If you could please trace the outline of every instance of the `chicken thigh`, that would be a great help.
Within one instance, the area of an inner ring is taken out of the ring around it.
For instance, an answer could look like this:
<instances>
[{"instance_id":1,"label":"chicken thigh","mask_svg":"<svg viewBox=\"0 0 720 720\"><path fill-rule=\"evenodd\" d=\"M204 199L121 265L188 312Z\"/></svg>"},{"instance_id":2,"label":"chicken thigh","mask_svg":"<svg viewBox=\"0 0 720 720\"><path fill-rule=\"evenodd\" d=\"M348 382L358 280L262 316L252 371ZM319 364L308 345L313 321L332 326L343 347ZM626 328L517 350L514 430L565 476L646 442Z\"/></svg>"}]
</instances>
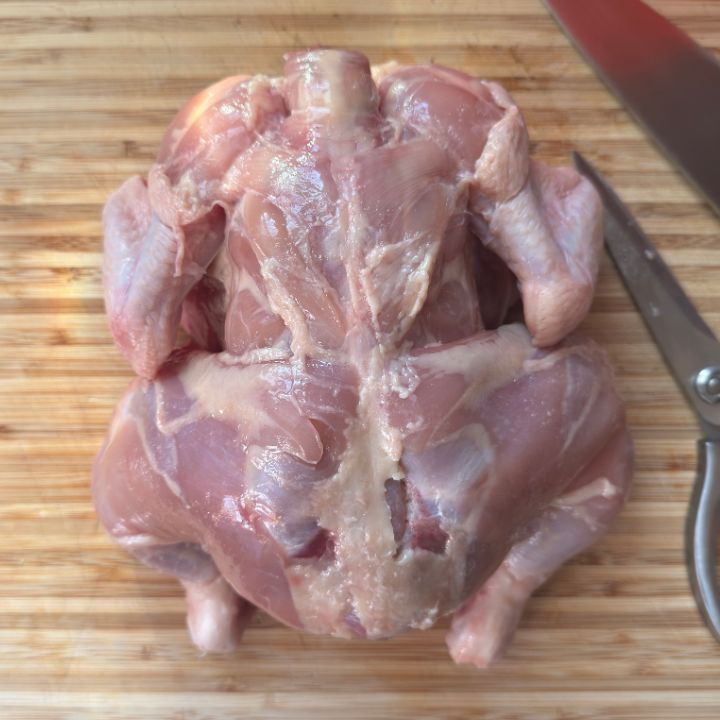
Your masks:
<instances>
[{"instance_id":1,"label":"chicken thigh","mask_svg":"<svg viewBox=\"0 0 720 720\"><path fill-rule=\"evenodd\" d=\"M120 402L93 471L94 504L110 535L146 564L179 577L187 592L189 632L202 651L233 649L256 606L292 627L343 637L386 638L454 612L448 643L453 659L484 666L501 656L529 596L557 567L603 534L627 496L632 464L631 444L607 359L597 346L572 334L591 304L601 245L601 207L593 188L572 170L529 161L527 131L517 107L501 87L440 66L372 68L361 54L323 48L289 55L283 77L231 77L198 94L172 121L147 180L132 177L109 199L104 212L106 306L113 337L138 376Z\"/></svg>"}]
</instances>

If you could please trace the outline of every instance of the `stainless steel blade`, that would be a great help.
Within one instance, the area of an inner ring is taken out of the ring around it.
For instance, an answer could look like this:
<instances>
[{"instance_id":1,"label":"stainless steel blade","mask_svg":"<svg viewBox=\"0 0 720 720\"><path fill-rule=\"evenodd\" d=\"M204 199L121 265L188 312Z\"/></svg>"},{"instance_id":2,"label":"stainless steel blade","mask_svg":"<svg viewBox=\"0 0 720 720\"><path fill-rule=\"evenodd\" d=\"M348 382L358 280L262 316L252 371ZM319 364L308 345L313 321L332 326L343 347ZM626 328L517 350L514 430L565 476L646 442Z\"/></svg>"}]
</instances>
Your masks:
<instances>
[{"instance_id":1,"label":"stainless steel blade","mask_svg":"<svg viewBox=\"0 0 720 720\"><path fill-rule=\"evenodd\" d=\"M573 157L578 170L592 182L602 198L604 209L606 246L628 290L675 378L697 415L706 437L711 439L720 438L720 345L655 248L642 231L630 213L604 179L582 156L574 152ZM705 372L716 368L717 382L713 382L708 397L704 399L700 383L713 380Z\"/></svg>"},{"instance_id":2,"label":"stainless steel blade","mask_svg":"<svg viewBox=\"0 0 720 720\"><path fill-rule=\"evenodd\" d=\"M599 76L646 130L666 154L704 195L716 212L720 215L720 62L670 22L639 0L543 0L550 11Z\"/></svg>"}]
</instances>

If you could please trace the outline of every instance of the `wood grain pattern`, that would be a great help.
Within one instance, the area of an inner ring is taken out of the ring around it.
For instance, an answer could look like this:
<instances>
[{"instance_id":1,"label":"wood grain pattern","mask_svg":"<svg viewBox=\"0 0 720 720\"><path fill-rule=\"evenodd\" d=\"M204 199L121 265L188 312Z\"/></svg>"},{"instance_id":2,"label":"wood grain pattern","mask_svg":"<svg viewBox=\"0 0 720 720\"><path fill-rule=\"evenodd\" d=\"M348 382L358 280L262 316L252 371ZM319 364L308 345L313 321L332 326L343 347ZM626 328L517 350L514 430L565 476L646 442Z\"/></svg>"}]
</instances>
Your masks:
<instances>
[{"instance_id":1,"label":"wood grain pattern","mask_svg":"<svg viewBox=\"0 0 720 720\"><path fill-rule=\"evenodd\" d=\"M582 151L605 172L664 254L715 330L720 332L720 226L717 219L651 145L576 54L536 0L277 0L175 0L81 1L2 0L0 8L0 426L0 716L14 720L73 718L274 718L485 718L493 720L563 718L683 719L720 717L720 649L701 625L688 590L683 563L682 525L694 471L697 428L608 262L603 263L597 298L584 329L607 347L615 363L637 446L637 472L633 496L610 536L563 569L531 602L506 661L486 672L452 665L443 643L444 626L381 643L345 642L300 634L259 616L235 656L199 658L185 634L183 601L177 583L135 563L101 533L89 499L89 469L114 405L131 373L111 344L104 322L100 281L99 213L104 199L129 173L146 173L166 123L183 100L219 77L240 72L278 72L284 50L316 44L344 45L364 50L373 61L442 62L504 83L524 110L537 157L564 164L572 147ZM717 53L720 48L720 4L701 0L653 0L652 4Z\"/></svg>"}]
</instances>

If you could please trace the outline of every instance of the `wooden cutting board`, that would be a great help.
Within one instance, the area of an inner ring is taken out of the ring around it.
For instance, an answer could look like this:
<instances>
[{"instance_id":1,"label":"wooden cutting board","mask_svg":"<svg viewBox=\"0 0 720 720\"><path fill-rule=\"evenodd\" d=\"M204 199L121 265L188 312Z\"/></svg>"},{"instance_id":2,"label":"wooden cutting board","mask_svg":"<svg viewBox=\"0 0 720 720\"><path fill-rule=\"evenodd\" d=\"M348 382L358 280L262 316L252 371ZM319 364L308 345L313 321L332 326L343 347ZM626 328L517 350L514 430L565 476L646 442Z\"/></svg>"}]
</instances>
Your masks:
<instances>
[{"instance_id":1,"label":"wooden cutting board","mask_svg":"<svg viewBox=\"0 0 720 720\"><path fill-rule=\"evenodd\" d=\"M134 562L101 532L89 498L89 470L114 405L131 375L105 330L100 280L100 209L108 194L129 174L147 172L166 123L184 100L210 82L228 74L280 71L282 53L292 48L324 44L361 48L373 61L440 62L503 82L524 110L537 158L566 164L572 147L582 151L605 172L664 254L712 326L720 333L720 222L652 146L584 64L536 0L364 0L206 0L61 1L3 0L0 4L0 708L0 718L40 720L63 718L310 718L354 720L369 718L564 718L646 718L673 720L720 717L720 649L698 620L683 566L683 519L694 473L697 428L608 262L603 263L596 302L584 330L605 345L615 362L637 447L637 473L632 497L610 536L560 571L531 602L507 659L487 672L452 665L442 642L445 626L379 643L347 642L301 634L259 616L238 652L228 657L199 657L186 636L179 584ZM716 53L720 47L720 3L697 0L653 0L653 4Z\"/></svg>"}]
</instances>

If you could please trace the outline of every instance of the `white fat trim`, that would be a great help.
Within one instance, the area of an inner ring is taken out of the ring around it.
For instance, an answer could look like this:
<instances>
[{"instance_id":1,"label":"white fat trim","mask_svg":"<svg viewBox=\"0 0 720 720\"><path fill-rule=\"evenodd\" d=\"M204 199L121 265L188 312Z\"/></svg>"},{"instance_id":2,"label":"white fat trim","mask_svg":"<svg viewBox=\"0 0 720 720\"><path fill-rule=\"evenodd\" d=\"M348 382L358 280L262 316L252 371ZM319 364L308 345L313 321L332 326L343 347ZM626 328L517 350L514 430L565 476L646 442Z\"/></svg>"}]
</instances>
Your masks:
<instances>
[{"instance_id":1,"label":"white fat trim","mask_svg":"<svg viewBox=\"0 0 720 720\"><path fill-rule=\"evenodd\" d=\"M161 477L172 494L179 498L186 507L187 503L177 482L158 466L155 455L149 443L141 423L139 419L133 418L140 441L143 449L143 453L145 458L154 472ZM156 405L156 416L158 409ZM162 432L159 427L158 430Z\"/></svg>"},{"instance_id":2,"label":"white fat trim","mask_svg":"<svg viewBox=\"0 0 720 720\"><path fill-rule=\"evenodd\" d=\"M378 65L371 65L371 74L374 82L378 85L384 80L384 78L393 73L398 71L404 67L394 60L391 60Z\"/></svg>"},{"instance_id":3,"label":"white fat trim","mask_svg":"<svg viewBox=\"0 0 720 720\"><path fill-rule=\"evenodd\" d=\"M286 346L282 347L274 347L256 348L247 351L239 356L233 356L237 363L235 364L248 365L253 365L261 363L284 361L288 361L291 357L290 349Z\"/></svg>"},{"instance_id":4,"label":"white fat trim","mask_svg":"<svg viewBox=\"0 0 720 720\"><path fill-rule=\"evenodd\" d=\"M420 378L415 368L405 362L396 360L391 362L388 370L387 377L388 389L392 392L396 394L402 399L406 399L411 396L420 383Z\"/></svg>"},{"instance_id":5,"label":"white fat trim","mask_svg":"<svg viewBox=\"0 0 720 720\"><path fill-rule=\"evenodd\" d=\"M261 374L264 368L260 365L252 365L241 368L224 366L214 361L214 356L204 356L187 363L178 376L182 383L186 394L193 402L193 411L186 416L195 419L207 416L234 421L239 425L274 425L273 421L265 411L258 409L263 406L258 400L259 391L264 392Z\"/></svg>"},{"instance_id":6,"label":"white fat trim","mask_svg":"<svg viewBox=\"0 0 720 720\"><path fill-rule=\"evenodd\" d=\"M114 540L123 547L128 548L146 547L167 544L151 534L139 534L135 535L129 535L120 537L114 536Z\"/></svg>"},{"instance_id":7,"label":"white fat trim","mask_svg":"<svg viewBox=\"0 0 720 720\"><path fill-rule=\"evenodd\" d=\"M258 304L261 307L266 310L270 310L268 299L265 293L259 286L255 278L244 268L240 268L234 275L232 285L233 290L236 295L243 291L247 291Z\"/></svg>"},{"instance_id":8,"label":"white fat trim","mask_svg":"<svg viewBox=\"0 0 720 720\"><path fill-rule=\"evenodd\" d=\"M308 355L312 355L315 348L304 313L297 303L286 290L282 282L277 279L273 270L277 263L276 258L267 258L261 263L260 271L266 286L268 303L272 311L281 318L292 334L291 347L293 354L298 357L304 357Z\"/></svg>"},{"instance_id":9,"label":"white fat trim","mask_svg":"<svg viewBox=\"0 0 720 720\"><path fill-rule=\"evenodd\" d=\"M591 391L586 398L584 406L580 414L570 425L566 433L565 439L560 454L564 454L574 441L579 430L580 430L593 409L598 398L600 390L600 383L594 383ZM572 382L568 379L566 383L566 396L571 391L576 392ZM569 415L565 412L566 417ZM568 367L568 375L569 373L569 365Z\"/></svg>"},{"instance_id":10,"label":"white fat trim","mask_svg":"<svg viewBox=\"0 0 720 720\"><path fill-rule=\"evenodd\" d=\"M575 490L565 494L553 501L552 506L563 509L570 509L592 500L599 499L611 499L620 494L621 490L606 477L599 477L593 481Z\"/></svg>"}]
</instances>

